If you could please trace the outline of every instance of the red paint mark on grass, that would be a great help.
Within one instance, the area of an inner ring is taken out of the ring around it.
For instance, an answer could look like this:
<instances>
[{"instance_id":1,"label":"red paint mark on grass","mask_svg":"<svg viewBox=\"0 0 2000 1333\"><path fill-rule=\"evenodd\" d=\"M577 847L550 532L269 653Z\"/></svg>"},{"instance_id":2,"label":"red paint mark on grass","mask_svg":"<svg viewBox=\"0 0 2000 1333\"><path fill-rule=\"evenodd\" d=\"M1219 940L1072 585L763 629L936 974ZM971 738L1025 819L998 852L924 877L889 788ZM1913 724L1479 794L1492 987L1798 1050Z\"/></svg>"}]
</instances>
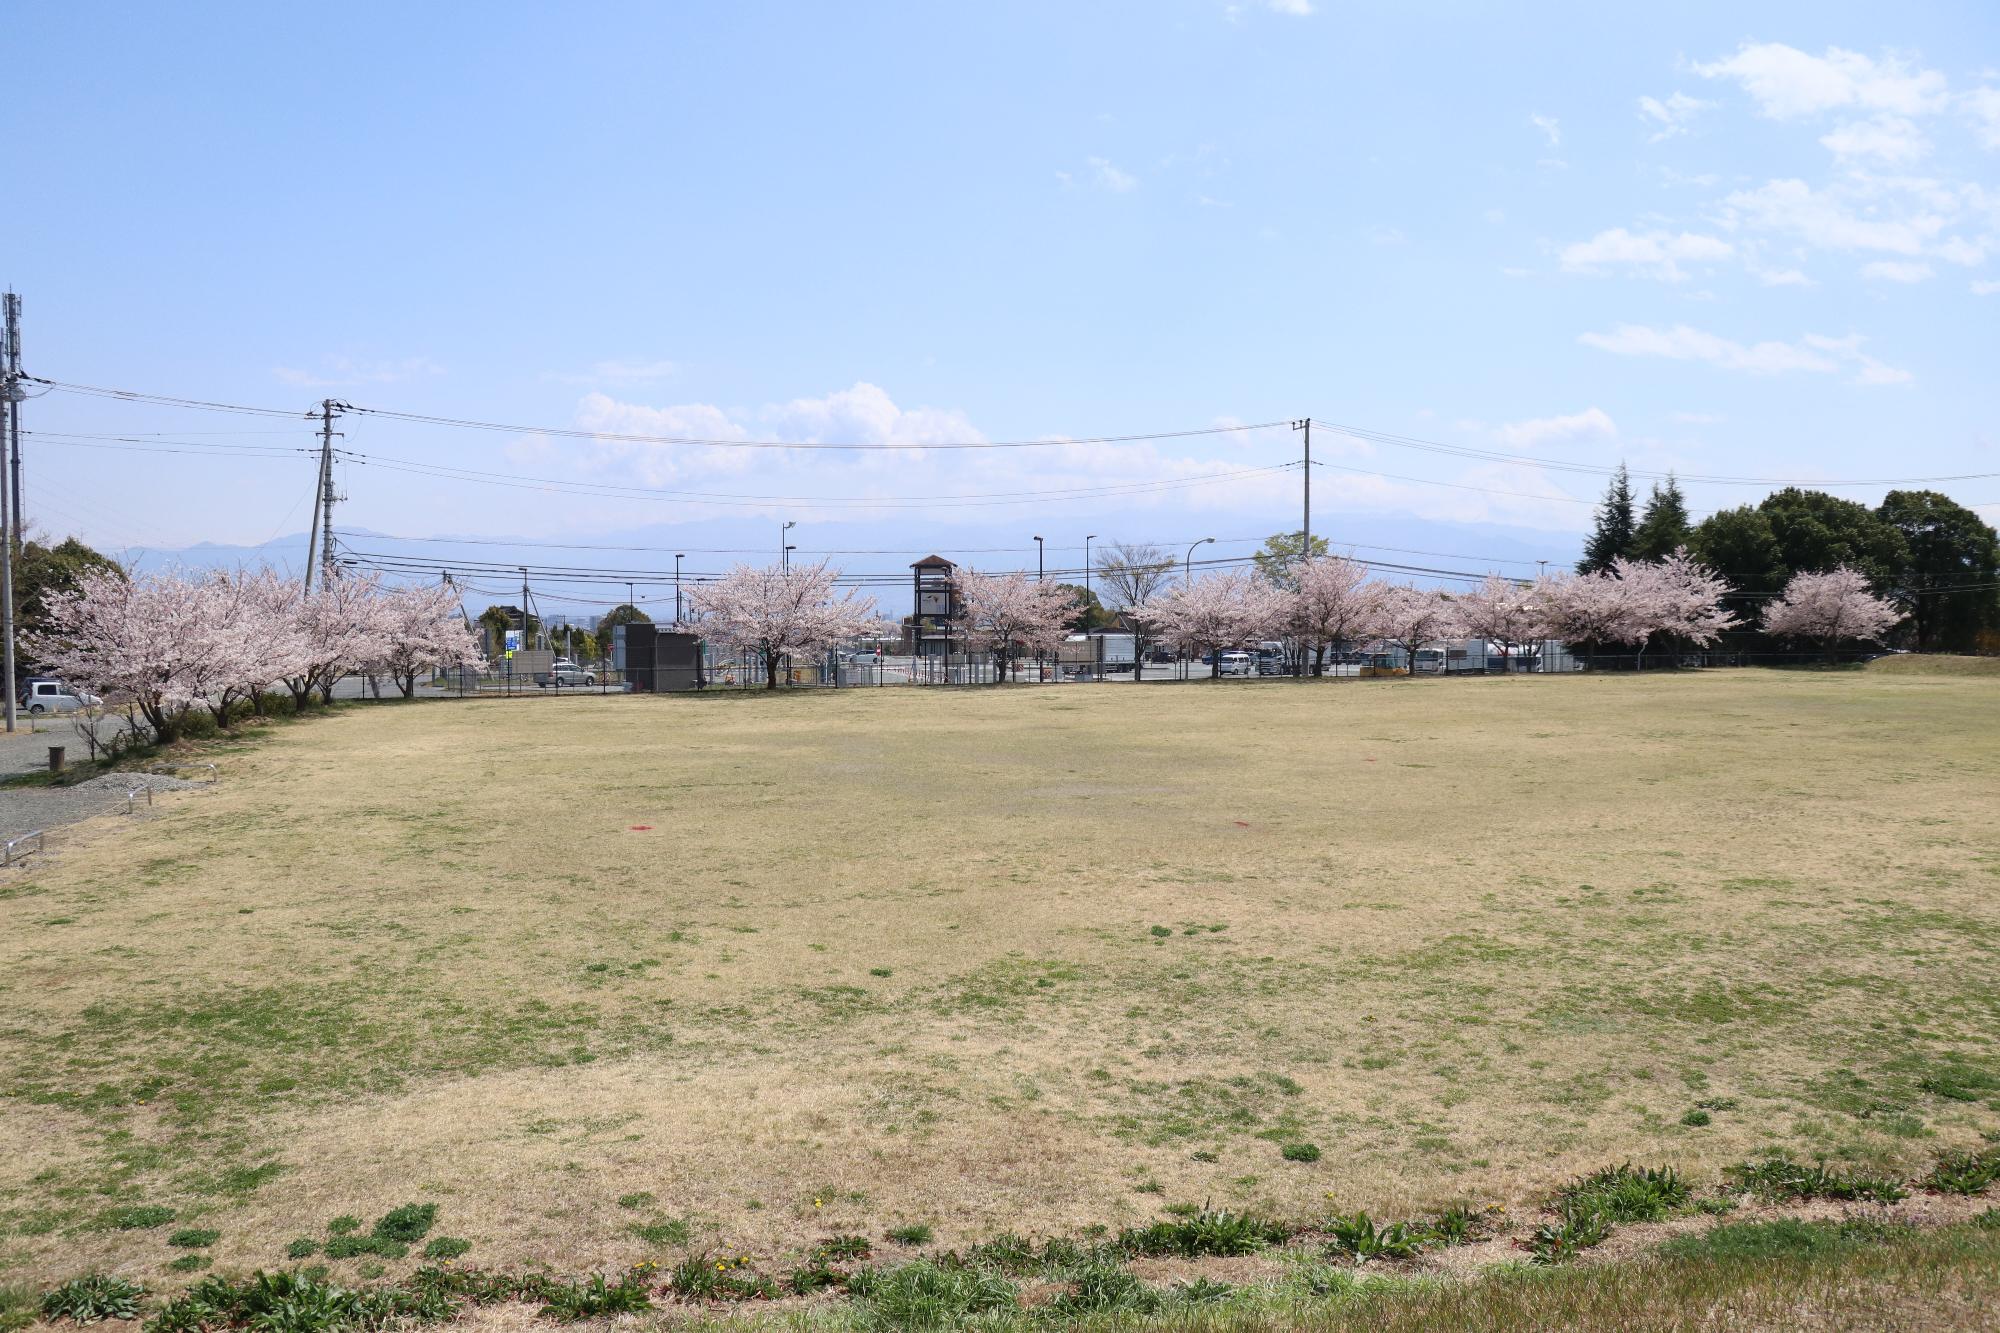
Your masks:
<instances>
[{"instance_id":1,"label":"red paint mark on grass","mask_svg":"<svg viewBox=\"0 0 2000 1333\"><path fill-rule=\"evenodd\" d=\"M653 826L647 825L634 825L630 827L630 831L652 831Z\"/></svg>"}]
</instances>

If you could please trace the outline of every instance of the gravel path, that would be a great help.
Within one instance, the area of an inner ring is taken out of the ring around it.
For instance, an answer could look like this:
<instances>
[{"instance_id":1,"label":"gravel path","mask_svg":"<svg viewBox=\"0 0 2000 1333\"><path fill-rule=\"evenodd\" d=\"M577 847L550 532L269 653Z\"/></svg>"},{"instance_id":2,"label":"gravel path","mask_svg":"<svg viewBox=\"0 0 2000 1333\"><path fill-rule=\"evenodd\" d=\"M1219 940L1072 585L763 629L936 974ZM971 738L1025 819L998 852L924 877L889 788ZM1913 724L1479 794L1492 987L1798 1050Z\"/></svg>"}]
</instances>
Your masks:
<instances>
[{"instance_id":1,"label":"gravel path","mask_svg":"<svg viewBox=\"0 0 2000 1333\"><path fill-rule=\"evenodd\" d=\"M203 787L209 783L160 774L113 772L72 786L0 789L0 841L35 829L50 829L113 810L123 811L128 791L143 787L154 792L186 790ZM138 807L141 811L147 808L141 795Z\"/></svg>"}]
</instances>

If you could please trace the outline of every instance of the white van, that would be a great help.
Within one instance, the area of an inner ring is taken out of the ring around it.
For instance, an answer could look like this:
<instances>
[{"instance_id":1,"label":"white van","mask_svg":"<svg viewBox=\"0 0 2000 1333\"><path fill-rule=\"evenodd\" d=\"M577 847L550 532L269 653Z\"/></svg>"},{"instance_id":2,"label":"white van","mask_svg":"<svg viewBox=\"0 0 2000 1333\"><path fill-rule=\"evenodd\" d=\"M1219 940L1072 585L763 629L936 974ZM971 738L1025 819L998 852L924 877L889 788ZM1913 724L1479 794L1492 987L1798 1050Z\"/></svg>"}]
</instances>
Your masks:
<instances>
[{"instance_id":1,"label":"white van","mask_svg":"<svg viewBox=\"0 0 2000 1333\"><path fill-rule=\"evenodd\" d=\"M1255 670L1255 660L1250 653L1242 651L1231 651L1221 654L1219 659L1218 674L1224 676L1251 676Z\"/></svg>"},{"instance_id":2,"label":"white van","mask_svg":"<svg viewBox=\"0 0 2000 1333\"><path fill-rule=\"evenodd\" d=\"M99 703L97 697L72 688L62 681L46 678L32 678L25 682L21 692L20 705L30 714L68 714Z\"/></svg>"}]
</instances>

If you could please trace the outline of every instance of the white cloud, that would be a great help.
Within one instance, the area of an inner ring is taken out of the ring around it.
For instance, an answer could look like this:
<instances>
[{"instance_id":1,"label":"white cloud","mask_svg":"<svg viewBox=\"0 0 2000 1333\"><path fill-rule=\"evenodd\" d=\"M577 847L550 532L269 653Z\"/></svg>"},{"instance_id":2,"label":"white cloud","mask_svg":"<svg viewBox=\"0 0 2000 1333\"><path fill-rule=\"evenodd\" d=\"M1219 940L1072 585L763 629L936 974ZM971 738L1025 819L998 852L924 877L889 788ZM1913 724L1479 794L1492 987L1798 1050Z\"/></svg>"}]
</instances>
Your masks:
<instances>
[{"instance_id":1,"label":"white cloud","mask_svg":"<svg viewBox=\"0 0 2000 1333\"><path fill-rule=\"evenodd\" d=\"M1947 80L1939 71L1912 68L1902 57L1887 53L1880 59L1830 46L1823 56L1814 56L1782 43L1746 43L1733 56L1711 63L1693 65L1693 71L1704 78L1727 78L1740 84L1769 118L1788 119L1848 108L1907 116L1939 111L1947 100Z\"/></svg>"},{"instance_id":2,"label":"white cloud","mask_svg":"<svg viewBox=\"0 0 2000 1333\"><path fill-rule=\"evenodd\" d=\"M1905 215L1879 216L1873 211L1863 212L1834 191L1816 191L1804 181L1795 178L1770 181L1755 189L1733 193L1724 201L1726 226L1744 226L1791 235L1813 247L1839 251L1874 250L1909 256L1919 256L1943 231L1950 220L1918 199L1916 211Z\"/></svg>"},{"instance_id":3,"label":"white cloud","mask_svg":"<svg viewBox=\"0 0 2000 1333\"><path fill-rule=\"evenodd\" d=\"M2000 281L1990 280L1976 280L1969 285L1973 294L1983 296L1987 295L2000 294Z\"/></svg>"},{"instance_id":4,"label":"white cloud","mask_svg":"<svg viewBox=\"0 0 2000 1333\"><path fill-rule=\"evenodd\" d=\"M1731 258L1735 248L1719 238L1686 232L1674 234L1663 231L1632 233L1621 227L1602 231L1587 241L1571 243L1560 254L1561 265L1568 272L1593 273L1616 267L1628 267L1662 280L1679 281L1687 277L1679 262L1709 263Z\"/></svg>"},{"instance_id":5,"label":"white cloud","mask_svg":"<svg viewBox=\"0 0 2000 1333\"><path fill-rule=\"evenodd\" d=\"M1810 277L1800 270L1793 268L1769 268L1751 263L1749 270L1764 286L1789 286L1810 287L1815 285Z\"/></svg>"},{"instance_id":6,"label":"white cloud","mask_svg":"<svg viewBox=\"0 0 2000 1333\"><path fill-rule=\"evenodd\" d=\"M1964 94L1960 105L1973 121L1980 140L1986 148L2000 150L2000 87L1983 87Z\"/></svg>"},{"instance_id":7,"label":"white cloud","mask_svg":"<svg viewBox=\"0 0 2000 1333\"><path fill-rule=\"evenodd\" d=\"M1266 7L1277 13L1300 17L1310 16L1315 10L1311 0L1265 0Z\"/></svg>"},{"instance_id":8,"label":"white cloud","mask_svg":"<svg viewBox=\"0 0 2000 1333\"><path fill-rule=\"evenodd\" d=\"M1899 116L1882 116L1869 121L1845 122L1820 139L1820 143L1844 160L1871 159L1890 165L1903 165L1920 160L1930 152L1930 142L1912 121Z\"/></svg>"},{"instance_id":9,"label":"white cloud","mask_svg":"<svg viewBox=\"0 0 2000 1333\"><path fill-rule=\"evenodd\" d=\"M1664 100L1648 96L1638 98L1639 118L1656 128L1650 136L1649 142L1658 143L1686 133L1694 116L1703 110L1712 107L1714 103L1691 97L1677 90Z\"/></svg>"},{"instance_id":10,"label":"white cloud","mask_svg":"<svg viewBox=\"0 0 2000 1333\"><path fill-rule=\"evenodd\" d=\"M1580 438L1607 438L1617 435L1617 427L1608 414L1594 406L1581 412L1504 424L1496 428L1493 434L1509 446L1522 447Z\"/></svg>"},{"instance_id":11,"label":"white cloud","mask_svg":"<svg viewBox=\"0 0 2000 1333\"><path fill-rule=\"evenodd\" d=\"M1930 265L1919 261L1876 261L1863 266L1861 273L1865 278L1908 284L1920 283L1935 275Z\"/></svg>"},{"instance_id":12,"label":"white cloud","mask_svg":"<svg viewBox=\"0 0 2000 1333\"><path fill-rule=\"evenodd\" d=\"M275 367L272 374L283 383L301 387L325 388L369 384L393 384L445 374L443 367L427 357L414 357L391 361L363 361L344 356L331 356L323 359L324 370L316 372L287 367Z\"/></svg>"},{"instance_id":13,"label":"white cloud","mask_svg":"<svg viewBox=\"0 0 2000 1333\"><path fill-rule=\"evenodd\" d=\"M1559 147L1562 141L1561 129L1557 118L1539 113L1531 113L1528 119L1530 124L1543 133L1550 147Z\"/></svg>"},{"instance_id":14,"label":"white cloud","mask_svg":"<svg viewBox=\"0 0 2000 1333\"><path fill-rule=\"evenodd\" d=\"M1090 157L1087 162L1092 170L1092 180L1098 187L1113 192L1122 193L1132 191L1139 183L1136 177L1120 169L1108 160L1101 157Z\"/></svg>"},{"instance_id":15,"label":"white cloud","mask_svg":"<svg viewBox=\"0 0 2000 1333\"><path fill-rule=\"evenodd\" d=\"M1959 237L1952 237L1935 247L1932 253L1948 262L1968 267L1976 266L1984 262L1987 252L1985 244L1972 242Z\"/></svg>"},{"instance_id":16,"label":"white cloud","mask_svg":"<svg viewBox=\"0 0 2000 1333\"><path fill-rule=\"evenodd\" d=\"M1861 351L1861 335L1837 338L1807 334L1796 344L1772 341L1746 345L1683 324L1663 329L1626 323L1607 333L1587 332L1578 338L1583 344L1616 354L1703 362L1724 369L1764 375L1794 372L1835 373L1848 366L1856 370L1855 382L1863 384L1903 383L1912 378L1908 372L1889 367Z\"/></svg>"}]
</instances>

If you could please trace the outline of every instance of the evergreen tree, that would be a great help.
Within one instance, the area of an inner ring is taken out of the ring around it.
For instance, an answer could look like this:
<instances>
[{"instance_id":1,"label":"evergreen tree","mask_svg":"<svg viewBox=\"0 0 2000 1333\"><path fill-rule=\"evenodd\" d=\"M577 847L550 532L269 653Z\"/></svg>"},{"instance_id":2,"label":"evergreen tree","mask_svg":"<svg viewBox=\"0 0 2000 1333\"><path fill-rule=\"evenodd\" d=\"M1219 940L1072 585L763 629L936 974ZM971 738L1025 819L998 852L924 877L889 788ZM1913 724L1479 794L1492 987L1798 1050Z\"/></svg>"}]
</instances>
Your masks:
<instances>
[{"instance_id":1,"label":"evergreen tree","mask_svg":"<svg viewBox=\"0 0 2000 1333\"><path fill-rule=\"evenodd\" d=\"M1584 557L1577 567L1578 572L1586 574L1609 569L1616 558L1632 556L1636 529L1634 502L1627 470L1622 462L1597 510L1595 528L1584 548Z\"/></svg>"},{"instance_id":2,"label":"evergreen tree","mask_svg":"<svg viewBox=\"0 0 2000 1333\"><path fill-rule=\"evenodd\" d=\"M1653 487L1643 516L1633 537L1631 558L1649 561L1662 560L1687 543L1691 529L1684 496L1675 477L1670 473L1664 487L1656 483Z\"/></svg>"}]
</instances>

